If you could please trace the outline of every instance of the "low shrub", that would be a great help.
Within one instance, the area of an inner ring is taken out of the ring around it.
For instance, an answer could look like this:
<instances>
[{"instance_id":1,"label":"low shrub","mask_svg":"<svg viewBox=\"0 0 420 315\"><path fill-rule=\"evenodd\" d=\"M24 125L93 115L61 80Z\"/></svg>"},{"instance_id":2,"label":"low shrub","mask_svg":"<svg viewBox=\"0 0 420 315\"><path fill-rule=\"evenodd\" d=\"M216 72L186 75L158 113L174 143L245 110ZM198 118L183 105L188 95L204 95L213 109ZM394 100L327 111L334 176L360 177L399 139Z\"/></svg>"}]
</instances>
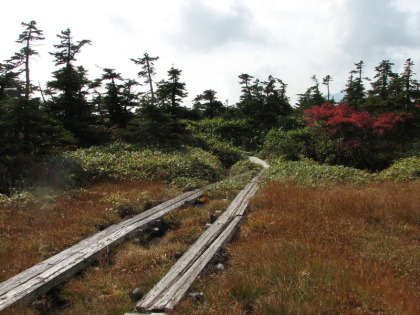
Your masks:
<instances>
[{"instance_id":1,"label":"low shrub","mask_svg":"<svg viewBox=\"0 0 420 315\"><path fill-rule=\"evenodd\" d=\"M293 182L301 186L318 187L330 187L340 183L351 183L355 185L365 184L375 180L376 175L354 168L337 165L331 165L321 164L309 159L304 159L300 161L286 161L280 158L281 159L269 160L270 167L265 178L266 182L276 181L285 182Z\"/></svg>"},{"instance_id":2,"label":"low shrub","mask_svg":"<svg viewBox=\"0 0 420 315\"><path fill-rule=\"evenodd\" d=\"M220 161L210 153L198 148L185 147L181 150L171 152L167 152L157 149L145 149L137 150L133 145L122 143L115 143L105 147L93 147L86 149L82 149L72 152L67 152L62 155L66 158L73 159L79 162L84 170L93 181L112 179L126 179L140 181L145 181L160 180L169 183L176 180L176 178L188 178L200 180L206 182L219 180L224 174L224 170Z\"/></svg>"},{"instance_id":3,"label":"low shrub","mask_svg":"<svg viewBox=\"0 0 420 315\"><path fill-rule=\"evenodd\" d=\"M387 169L378 174L378 178L385 180L396 180L401 181L416 180L420 179L420 157L408 157L410 158L405 158L397 161Z\"/></svg>"},{"instance_id":4,"label":"low shrub","mask_svg":"<svg viewBox=\"0 0 420 315\"><path fill-rule=\"evenodd\" d=\"M287 160L299 160L305 153L308 147L313 141L313 132L306 128L299 129L286 131L281 128L277 129L272 129L268 134L265 139L263 147L261 154L264 158L277 158L281 156Z\"/></svg>"}]
</instances>

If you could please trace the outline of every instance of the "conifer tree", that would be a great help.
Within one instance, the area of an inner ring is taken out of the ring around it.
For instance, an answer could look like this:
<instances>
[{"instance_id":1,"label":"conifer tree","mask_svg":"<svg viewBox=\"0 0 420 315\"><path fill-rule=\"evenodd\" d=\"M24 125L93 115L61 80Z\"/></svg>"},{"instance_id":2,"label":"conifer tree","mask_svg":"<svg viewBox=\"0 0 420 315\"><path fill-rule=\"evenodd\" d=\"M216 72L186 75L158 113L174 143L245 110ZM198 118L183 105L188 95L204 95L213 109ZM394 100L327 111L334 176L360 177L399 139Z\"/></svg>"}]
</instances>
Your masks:
<instances>
[{"instance_id":1,"label":"conifer tree","mask_svg":"<svg viewBox=\"0 0 420 315\"><path fill-rule=\"evenodd\" d=\"M308 88L305 93L297 95L299 96L297 105L299 110L302 111L306 109L310 109L314 106L319 106L326 102L326 100L322 95L319 89L319 82L316 76L314 74L311 79L314 83L314 85Z\"/></svg>"},{"instance_id":2,"label":"conifer tree","mask_svg":"<svg viewBox=\"0 0 420 315\"><path fill-rule=\"evenodd\" d=\"M160 102L162 107L168 111L172 115L177 116L179 107L180 107L182 99L186 97L188 94L186 90L186 84L180 81L180 76L183 70L177 69L172 66L168 72L168 80L163 80L158 83L158 88L156 93L157 97Z\"/></svg>"},{"instance_id":3,"label":"conifer tree","mask_svg":"<svg viewBox=\"0 0 420 315\"><path fill-rule=\"evenodd\" d=\"M143 58L134 59L130 59L136 64L142 66L142 70L138 72L138 76L142 78L144 78L146 84L149 84L151 97L151 105L155 105L155 96L153 86L153 78L155 74L155 69L154 62L158 60L159 58L158 56L154 57L150 57L147 53L145 53Z\"/></svg>"},{"instance_id":4,"label":"conifer tree","mask_svg":"<svg viewBox=\"0 0 420 315\"><path fill-rule=\"evenodd\" d=\"M209 118L213 118L222 114L225 108L224 107L221 101L218 100L216 96L217 92L213 90L209 89L208 89L194 99L194 109L196 109L202 112L204 116Z\"/></svg>"},{"instance_id":5,"label":"conifer tree","mask_svg":"<svg viewBox=\"0 0 420 315\"><path fill-rule=\"evenodd\" d=\"M333 80L331 76L329 75L327 75L327 76L323 78L323 83L321 84L326 85L327 89L327 100L329 103L330 99L330 82L334 81Z\"/></svg>"},{"instance_id":6,"label":"conifer tree","mask_svg":"<svg viewBox=\"0 0 420 315\"><path fill-rule=\"evenodd\" d=\"M89 136L93 133L91 129L95 123L95 119L93 115L93 106L87 100L89 80L87 78L87 71L81 66L76 67L74 64L77 55L85 45L90 45L92 41L84 40L74 42L70 29L66 29L56 36L61 40L59 44L54 45L56 51L49 53L54 57L55 65L63 67L53 72L54 79L47 83L47 94L51 96L51 100L46 105L47 109L51 115L60 120L66 129L71 131L76 137L80 144L90 144L96 141Z\"/></svg>"},{"instance_id":7,"label":"conifer tree","mask_svg":"<svg viewBox=\"0 0 420 315\"><path fill-rule=\"evenodd\" d=\"M38 52L33 49L32 42L46 39L43 36L43 31L38 29L34 20L28 23L22 22L21 25L26 28L19 36L18 40L15 42L22 44L24 47L7 61L10 66L10 70L17 69L18 74L25 72L25 86L24 90L25 98L29 99L32 89L30 78L30 58L35 55L38 55Z\"/></svg>"},{"instance_id":8,"label":"conifer tree","mask_svg":"<svg viewBox=\"0 0 420 315\"><path fill-rule=\"evenodd\" d=\"M345 92L342 102L352 105L355 109L359 109L365 101L366 97L365 87L363 83L363 79L368 80L368 78L363 78L362 75L364 66L364 62L360 61L359 63L355 63L356 69L350 72L350 76L347 82L346 89L342 92Z\"/></svg>"}]
</instances>

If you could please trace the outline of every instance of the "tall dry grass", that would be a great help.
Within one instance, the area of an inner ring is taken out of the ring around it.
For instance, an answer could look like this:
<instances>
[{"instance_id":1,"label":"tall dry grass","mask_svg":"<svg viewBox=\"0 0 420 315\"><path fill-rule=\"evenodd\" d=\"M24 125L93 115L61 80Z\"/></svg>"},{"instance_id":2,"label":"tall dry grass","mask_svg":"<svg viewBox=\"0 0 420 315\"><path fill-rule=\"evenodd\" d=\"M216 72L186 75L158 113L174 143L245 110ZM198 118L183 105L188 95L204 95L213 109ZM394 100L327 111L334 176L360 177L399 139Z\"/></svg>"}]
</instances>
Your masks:
<instances>
[{"instance_id":1,"label":"tall dry grass","mask_svg":"<svg viewBox=\"0 0 420 315\"><path fill-rule=\"evenodd\" d=\"M69 247L95 233L100 229L124 219L124 217L138 213L151 206L157 202L174 196L177 192L160 183L142 183L126 181L99 184L86 189L75 190L68 192L50 192L0 203L0 281L3 281L64 249Z\"/></svg>"},{"instance_id":2,"label":"tall dry grass","mask_svg":"<svg viewBox=\"0 0 420 315\"><path fill-rule=\"evenodd\" d=\"M180 304L177 310L179 314L420 314L420 182L414 183L386 183L357 188L345 186L339 186L332 189L310 189L276 183L269 184L253 202L252 210L235 243L228 248L232 258L227 272L204 277L195 284L195 288L204 292L206 301L199 303L188 300Z\"/></svg>"}]
</instances>

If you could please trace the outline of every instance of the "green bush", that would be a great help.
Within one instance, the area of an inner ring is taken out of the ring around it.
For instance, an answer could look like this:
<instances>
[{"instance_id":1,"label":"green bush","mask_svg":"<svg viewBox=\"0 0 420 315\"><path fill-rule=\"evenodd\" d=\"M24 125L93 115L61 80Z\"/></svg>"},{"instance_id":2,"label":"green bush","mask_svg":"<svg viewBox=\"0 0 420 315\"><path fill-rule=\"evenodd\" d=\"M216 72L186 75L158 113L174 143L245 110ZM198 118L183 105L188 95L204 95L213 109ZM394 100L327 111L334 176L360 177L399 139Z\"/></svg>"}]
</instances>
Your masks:
<instances>
[{"instance_id":1,"label":"green bush","mask_svg":"<svg viewBox=\"0 0 420 315\"><path fill-rule=\"evenodd\" d=\"M246 119L235 119L229 120L221 118L214 118L212 119L205 119L190 126L195 134L199 134L207 140L211 139L230 143L234 146L243 148L244 149L249 149L256 140L257 137L254 132L250 127Z\"/></svg>"},{"instance_id":2,"label":"green bush","mask_svg":"<svg viewBox=\"0 0 420 315\"><path fill-rule=\"evenodd\" d=\"M196 183L217 181L224 176L224 170L220 161L213 155L201 149L188 147L181 150L171 152L167 152L157 149L136 149L133 145L122 143L115 143L108 146L102 147L93 147L86 149L82 149L72 152L67 152L62 155L66 158L73 159L81 163L81 166L91 179L95 181L107 179L124 179L145 181L158 180L170 183L175 181L179 186L179 178L185 178L196 179ZM193 181L189 181L188 185L190 188Z\"/></svg>"},{"instance_id":3,"label":"green bush","mask_svg":"<svg viewBox=\"0 0 420 315\"><path fill-rule=\"evenodd\" d=\"M231 168L229 174L231 176L235 176L247 173L251 171L260 171L262 168L262 166L258 164L254 163L247 159L248 160L242 160L234 164Z\"/></svg>"},{"instance_id":4,"label":"green bush","mask_svg":"<svg viewBox=\"0 0 420 315\"><path fill-rule=\"evenodd\" d=\"M218 157L218 158L222 163L224 167L229 168L237 162L241 160L248 159L245 153L236 147L228 143L213 139L209 139L206 143L205 147L202 148L208 151L214 155Z\"/></svg>"},{"instance_id":5,"label":"green bush","mask_svg":"<svg viewBox=\"0 0 420 315\"><path fill-rule=\"evenodd\" d=\"M272 129L266 137L261 154L264 158L275 158L282 157L287 160L299 160L306 153L313 142L313 134L308 128L304 128L293 130L286 131L281 128L277 129Z\"/></svg>"},{"instance_id":6,"label":"green bush","mask_svg":"<svg viewBox=\"0 0 420 315\"><path fill-rule=\"evenodd\" d=\"M378 174L378 178L384 180L396 180L401 181L416 180L420 179L420 157L411 157L402 159L396 162L387 169Z\"/></svg>"},{"instance_id":7,"label":"green bush","mask_svg":"<svg viewBox=\"0 0 420 315\"><path fill-rule=\"evenodd\" d=\"M285 161L281 159L269 160L270 167L265 177L264 176L266 182L270 181L293 182L299 185L311 187L326 187L335 185L341 183L351 183L355 185L364 184L375 180L376 176L375 174L371 174L364 171L353 168L342 166L321 164L309 159L304 159L300 161Z\"/></svg>"}]
</instances>

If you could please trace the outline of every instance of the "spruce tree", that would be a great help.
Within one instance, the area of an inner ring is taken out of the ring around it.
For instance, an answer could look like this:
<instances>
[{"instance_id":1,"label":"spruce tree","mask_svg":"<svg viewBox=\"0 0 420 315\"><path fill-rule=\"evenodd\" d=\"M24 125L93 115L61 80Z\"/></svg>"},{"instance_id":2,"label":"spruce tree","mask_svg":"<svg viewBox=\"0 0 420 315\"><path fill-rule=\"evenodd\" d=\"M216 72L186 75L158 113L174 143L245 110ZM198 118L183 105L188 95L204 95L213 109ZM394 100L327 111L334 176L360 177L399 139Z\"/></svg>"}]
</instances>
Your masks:
<instances>
[{"instance_id":1,"label":"spruce tree","mask_svg":"<svg viewBox=\"0 0 420 315\"><path fill-rule=\"evenodd\" d=\"M54 79L46 84L48 88L47 93L51 96L51 100L45 105L52 116L60 120L66 129L71 131L76 137L78 143L83 145L92 144L96 142L92 129L95 124L95 118L93 115L93 106L87 100L89 81L87 77L87 71L81 66L76 67L74 64L77 55L85 45L90 45L92 41L84 40L74 42L70 29L66 29L56 36L60 39L60 43L55 45L56 51L49 53L54 57L55 65L61 67L53 73Z\"/></svg>"},{"instance_id":2,"label":"spruce tree","mask_svg":"<svg viewBox=\"0 0 420 315\"><path fill-rule=\"evenodd\" d=\"M32 42L46 39L43 36L43 31L38 29L34 20L28 23L22 22L21 25L26 28L19 36L18 40L16 42L23 45L22 49L13 56L7 61L10 66L11 64L11 70L16 68L18 74L25 72L25 83L24 94L26 99L29 99L31 93L33 89L31 85L30 76L30 57L40 54L32 48Z\"/></svg>"},{"instance_id":3,"label":"spruce tree","mask_svg":"<svg viewBox=\"0 0 420 315\"><path fill-rule=\"evenodd\" d=\"M130 59L136 64L142 66L142 70L138 72L138 76L142 78L144 78L146 84L149 84L151 97L151 105L155 105L155 96L153 86L153 78L155 74L155 69L154 62L158 60L159 59L158 55L157 57L151 57L146 53L145 53L143 58L134 59Z\"/></svg>"},{"instance_id":4,"label":"spruce tree","mask_svg":"<svg viewBox=\"0 0 420 315\"><path fill-rule=\"evenodd\" d=\"M189 94L186 90L186 84L180 81L182 70L177 69L172 66L168 72L168 80L163 80L158 83L158 88L156 93L159 101L161 105L168 113L172 115L177 116L179 107L180 107L183 98L184 98Z\"/></svg>"}]
</instances>

